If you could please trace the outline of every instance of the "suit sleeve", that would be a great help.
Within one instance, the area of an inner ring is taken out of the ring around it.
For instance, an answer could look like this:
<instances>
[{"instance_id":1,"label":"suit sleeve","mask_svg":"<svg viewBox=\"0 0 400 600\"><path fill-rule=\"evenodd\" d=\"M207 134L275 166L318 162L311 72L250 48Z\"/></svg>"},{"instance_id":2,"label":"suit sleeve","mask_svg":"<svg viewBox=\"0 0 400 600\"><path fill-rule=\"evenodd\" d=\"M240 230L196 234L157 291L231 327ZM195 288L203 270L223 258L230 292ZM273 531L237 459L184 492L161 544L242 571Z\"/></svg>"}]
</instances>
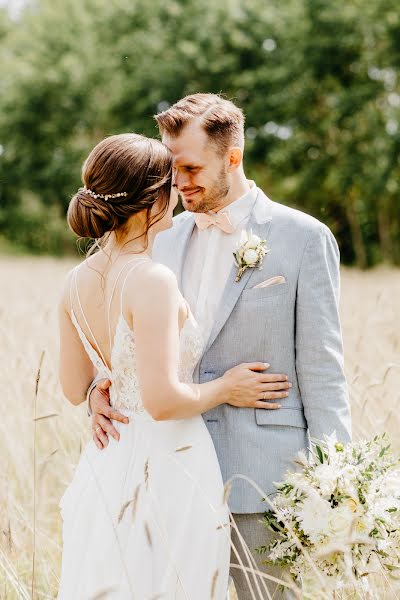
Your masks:
<instances>
[{"instance_id":1,"label":"suit sleeve","mask_svg":"<svg viewBox=\"0 0 400 600\"><path fill-rule=\"evenodd\" d=\"M327 227L321 225L318 230L313 232L305 248L299 274L296 307L296 368L299 387L311 438L322 439L324 435L336 431L338 440L345 442L351 440L351 415L347 384L344 373L343 345L339 315L340 273L339 269L340 261L339 251L335 238Z\"/></svg>"}]
</instances>

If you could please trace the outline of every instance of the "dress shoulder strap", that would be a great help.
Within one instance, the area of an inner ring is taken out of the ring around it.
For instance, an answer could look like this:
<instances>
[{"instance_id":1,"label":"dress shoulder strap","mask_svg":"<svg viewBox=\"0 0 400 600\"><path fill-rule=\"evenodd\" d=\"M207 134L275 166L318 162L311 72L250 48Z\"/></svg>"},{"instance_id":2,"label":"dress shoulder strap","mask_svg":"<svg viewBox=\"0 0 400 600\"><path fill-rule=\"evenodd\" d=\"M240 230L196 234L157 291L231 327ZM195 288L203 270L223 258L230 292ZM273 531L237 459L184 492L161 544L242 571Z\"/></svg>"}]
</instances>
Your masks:
<instances>
[{"instance_id":1,"label":"dress shoulder strap","mask_svg":"<svg viewBox=\"0 0 400 600\"><path fill-rule=\"evenodd\" d=\"M123 296L126 283L129 277L132 273L138 266L142 265L149 260L152 260L147 256L143 256L142 259L132 266L126 274L121 287L120 296L120 313L122 316L123 312Z\"/></svg>"},{"instance_id":2,"label":"dress shoulder strap","mask_svg":"<svg viewBox=\"0 0 400 600\"><path fill-rule=\"evenodd\" d=\"M72 296L72 284L74 285L75 293L79 308L87 328L89 332L96 350L96 354L103 364L106 369L108 370L107 362L96 339L84 312L81 302L78 288L77 279L77 275L80 265L79 265L73 269L72 278L70 289L70 304L71 318L86 349L88 351L87 345L89 345L87 339L82 330L76 317L75 312L73 307Z\"/></svg>"},{"instance_id":3,"label":"dress shoulder strap","mask_svg":"<svg viewBox=\"0 0 400 600\"><path fill-rule=\"evenodd\" d=\"M108 329L109 347L111 354L112 348L111 323L111 309L113 300L118 282L122 274L127 266L134 262L136 263L129 269L128 273L135 268L137 264L141 264L142 260L141 261L142 257L135 257L124 264L119 271L115 279L111 292L108 305L107 316Z\"/></svg>"}]
</instances>

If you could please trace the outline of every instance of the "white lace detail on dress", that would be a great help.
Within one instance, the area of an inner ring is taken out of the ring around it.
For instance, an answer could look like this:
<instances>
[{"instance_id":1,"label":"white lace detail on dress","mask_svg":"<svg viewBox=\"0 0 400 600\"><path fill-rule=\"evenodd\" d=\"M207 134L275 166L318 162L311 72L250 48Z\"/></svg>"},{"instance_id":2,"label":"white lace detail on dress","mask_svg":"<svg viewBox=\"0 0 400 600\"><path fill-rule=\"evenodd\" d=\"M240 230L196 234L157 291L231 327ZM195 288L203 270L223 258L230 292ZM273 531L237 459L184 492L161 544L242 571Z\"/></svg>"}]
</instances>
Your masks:
<instances>
[{"instance_id":1,"label":"white lace detail on dress","mask_svg":"<svg viewBox=\"0 0 400 600\"><path fill-rule=\"evenodd\" d=\"M178 374L180 382L189 383L193 382L193 373L196 366L202 355L204 348L204 339L198 324L195 322L194 317L190 314L186 320L180 332L180 357Z\"/></svg>"},{"instance_id":2,"label":"white lace detail on dress","mask_svg":"<svg viewBox=\"0 0 400 600\"><path fill-rule=\"evenodd\" d=\"M111 360L112 362L112 380L113 384L110 390L110 397L111 405L117 409L125 408L138 413L145 411L140 396L139 383L136 368L135 343L133 331L131 330L123 316L121 315L116 328Z\"/></svg>"},{"instance_id":3,"label":"white lace detail on dress","mask_svg":"<svg viewBox=\"0 0 400 600\"><path fill-rule=\"evenodd\" d=\"M129 326L123 316L121 315L116 329L112 354L112 385L110 393L111 404L117 409L128 409L137 413L145 411L140 395L139 384L136 367L135 346L134 332ZM201 356L203 349L203 338L198 327L190 315L186 320L180 332L180 349L179 380L186 383L192 382L194 369Z\"/></svg>"}]
</instances>

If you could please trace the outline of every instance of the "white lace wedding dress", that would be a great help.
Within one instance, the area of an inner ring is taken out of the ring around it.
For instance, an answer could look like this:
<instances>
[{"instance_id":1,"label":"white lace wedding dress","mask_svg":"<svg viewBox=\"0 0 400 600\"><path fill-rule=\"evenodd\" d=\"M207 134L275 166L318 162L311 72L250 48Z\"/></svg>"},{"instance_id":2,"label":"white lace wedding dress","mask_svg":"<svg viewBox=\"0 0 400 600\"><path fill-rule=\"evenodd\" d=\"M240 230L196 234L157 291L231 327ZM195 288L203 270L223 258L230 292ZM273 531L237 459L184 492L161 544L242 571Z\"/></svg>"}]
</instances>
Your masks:
<instances>
[{"instance_id":1,"label":"white lace wedding dress","mask_svg":"<svg viewBox=\"0 0 400 600\"><path fill-rule=\"evenodd\" d=\"M113 423L121 435L119 443L110 436L108 446L100 451L92 440L85 446L71 482L60 501L60 507L63 520L63 554L58 600L221 600L227 597L230 546L228 510L223 498L223 484L213 443L201 416L183 420L157 422L146 412L141 401L135 362L135 336L121 312L116 329L111 356L111 370L106 366L99 353L91 346L82 329L71 306L71 316L85 349L96 368L106 372L112 382L110 398L112 406L130 418L129 424ZM191 313L180 332L180 381L191 382L194 368L201 355L204 339Z\"/></svg>"}]
</instances>

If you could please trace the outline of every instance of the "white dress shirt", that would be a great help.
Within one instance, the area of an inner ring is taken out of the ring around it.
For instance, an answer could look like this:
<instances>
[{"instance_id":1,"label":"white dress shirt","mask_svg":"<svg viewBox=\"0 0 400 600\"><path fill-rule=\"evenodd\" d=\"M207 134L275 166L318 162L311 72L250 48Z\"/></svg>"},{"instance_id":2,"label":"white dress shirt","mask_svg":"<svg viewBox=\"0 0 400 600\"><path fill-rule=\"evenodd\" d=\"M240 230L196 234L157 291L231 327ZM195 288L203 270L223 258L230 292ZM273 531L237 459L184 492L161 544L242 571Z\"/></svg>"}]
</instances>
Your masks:
<instances>
[{"instance_id":1,"label":"white dress shirt","mask_svg":"<svg viewBox=\"0 0 400 600\"><path fill-rule=\"evenodd\" d=\"M230 220L236 231L230 234L224 233L221 229L212 225L202 231L195 225L189 244L183 268L182 281L183 294L188 302L195 317L202 328L207 339L211 331L218 307L230 272L234 263L233 253L236 249L242 231L246 226L257 197L257 189L254 182L249 181L250 189L246 194L220 211L228 211Z\"/></svg>"}]
</instances>

